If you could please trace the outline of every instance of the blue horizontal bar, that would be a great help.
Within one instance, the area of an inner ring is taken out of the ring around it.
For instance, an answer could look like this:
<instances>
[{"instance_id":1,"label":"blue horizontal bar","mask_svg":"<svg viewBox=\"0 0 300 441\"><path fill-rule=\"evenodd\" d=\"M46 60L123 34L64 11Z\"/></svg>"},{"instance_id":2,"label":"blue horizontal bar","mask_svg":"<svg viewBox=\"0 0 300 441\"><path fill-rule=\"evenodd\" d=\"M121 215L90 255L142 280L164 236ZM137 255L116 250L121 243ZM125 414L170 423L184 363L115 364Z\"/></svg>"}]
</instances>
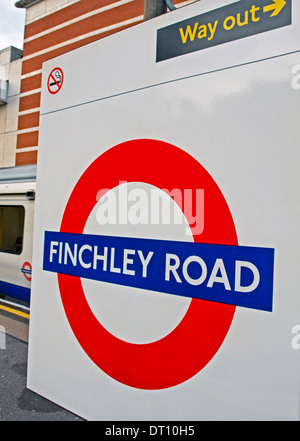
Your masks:
<instances>
[{"instance_id":1,"label":"blue horizontal bar","mask_svg":"<svg viewBox=\"0 0 300 441\"><path fill-rule=\"evenodd\" d=\"M30 301L30 288L22 287L24 286L17 285L2 281L0 281L0 293L7 296L20 300L28 302Z\"/></svg>"},{"instance_id":2,"label":"blue horizontal bar","mask_svg":"<svg viewBox=\"0 0 300 441\"><path fill-rule=\"evenodd\" d=\"M104 282L133 287L169 294L212 301L268 311L272 311L274 256L274 249L270 248L209 244L110 236L53 232L45 231L43 270L96 280Z\"/></svg>"}]
</instances>

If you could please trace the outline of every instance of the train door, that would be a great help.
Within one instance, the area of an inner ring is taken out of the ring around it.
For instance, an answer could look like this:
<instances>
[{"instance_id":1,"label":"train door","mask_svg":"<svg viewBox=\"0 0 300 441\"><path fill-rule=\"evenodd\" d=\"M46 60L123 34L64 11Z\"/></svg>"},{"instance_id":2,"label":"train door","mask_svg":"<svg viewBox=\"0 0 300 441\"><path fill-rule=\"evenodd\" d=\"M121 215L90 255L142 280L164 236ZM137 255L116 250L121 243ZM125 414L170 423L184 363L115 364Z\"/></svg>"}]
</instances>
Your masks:
<instances>
[{"instance_id":1,"label":"train door","mask_svg":"<svg viewBox=\"0 0 300 441\"><path fill-rule=\"evenodd\" d=\"M5 186L5 192L0 193L0 294L12 297L29 302L30 296L31 276L32 268L31 264L32 252L33 221L34 207L34 191L32 184L30 190L28 185L23 186L22 192L17 193L14 184Z\"/></svg>"}]
</instances>

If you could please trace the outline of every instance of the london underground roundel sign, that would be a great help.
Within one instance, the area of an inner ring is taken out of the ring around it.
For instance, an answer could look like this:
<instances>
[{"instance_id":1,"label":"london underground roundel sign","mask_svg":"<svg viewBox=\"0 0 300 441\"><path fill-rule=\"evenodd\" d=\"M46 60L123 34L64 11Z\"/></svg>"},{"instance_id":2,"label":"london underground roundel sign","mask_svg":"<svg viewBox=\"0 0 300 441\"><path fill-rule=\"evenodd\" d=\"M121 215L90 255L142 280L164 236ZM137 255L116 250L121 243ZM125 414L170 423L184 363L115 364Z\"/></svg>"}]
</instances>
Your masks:
<instances>
[{"instance_id":1,"label":"london underground roundel sign","mask_svg":"<svg viewBox=\"0 0 300 441\"><path fill-rule=\"evenodd\" d=\"M101 370L114 379L131 387L151 390L168 388L179 384L191 378L207 365L219 349L231 325L236 306L232 305L193 298L186 313L178 325L166 336L154 342L143 344L135 344L124 341L108 332L95 317L86 299L80 277L58 273L58 279L61 297L67 318L76 338L88 356ZM95 160L82 175L74 188L66 206L60 229L61 233L82 234L87 220L96 203L95 196L99 189L115 188L121 181L146 183L161 189L167 188L186 189L205 189L205 228L201 235L194 235L194 242L210 244L237 245L237 236L233 220L227 204L217 184L203 166L182 149L161 141L142 139L125 142L109 149Z\"/></svg>"}]
</instances>

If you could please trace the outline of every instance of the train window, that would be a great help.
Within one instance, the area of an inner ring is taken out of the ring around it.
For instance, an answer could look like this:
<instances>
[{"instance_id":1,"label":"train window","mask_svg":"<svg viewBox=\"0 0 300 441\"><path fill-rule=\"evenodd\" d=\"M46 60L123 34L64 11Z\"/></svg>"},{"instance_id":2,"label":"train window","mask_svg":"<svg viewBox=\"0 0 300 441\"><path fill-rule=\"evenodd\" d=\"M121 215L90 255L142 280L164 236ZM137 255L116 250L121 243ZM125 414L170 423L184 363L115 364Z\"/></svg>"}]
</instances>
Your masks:
<instances>
[{"instance_id":1,"label":"train window","mask_svg":"<svg viewBox=\"0 0 300 441\"><path fill-rule=\"evenodd\" d=\"M23 238L24 222L24 217L25 211L23 206L0 206L0 252L4 252L16 254L20 254L22 251Z\"/></svg>"}]
</instances>

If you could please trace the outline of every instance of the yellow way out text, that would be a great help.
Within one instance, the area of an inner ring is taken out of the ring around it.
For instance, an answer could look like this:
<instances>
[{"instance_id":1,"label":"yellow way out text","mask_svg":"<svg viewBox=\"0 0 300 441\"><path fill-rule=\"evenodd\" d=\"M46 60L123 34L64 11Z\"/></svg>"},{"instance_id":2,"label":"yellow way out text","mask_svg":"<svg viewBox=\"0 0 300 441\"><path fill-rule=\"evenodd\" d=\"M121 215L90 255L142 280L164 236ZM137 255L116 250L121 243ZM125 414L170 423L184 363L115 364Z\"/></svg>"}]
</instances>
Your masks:
<instances>
[{"instance_id":1,"label":"yellow way out text","mask_svg":"<svg viewBox=\"0 0 300 441\"><path fill-rule=\"evenodd\" d=\"M204 24L199 25L199 22L196 22L192 25L188 25L185 27L180 27L179 30L182 43L185 44L188 42L192 42L196 39L200 39L207 38L208 41L212 40L215 37L217 29L221 26L225 31L229 31L236 27L248 26L248 24L258 22L260 19L260 15L259 15L261 8L253 4L251 8L233 15L229 15L222 20L221 22L218 20Z\"/></svg>"}]
</instances>

